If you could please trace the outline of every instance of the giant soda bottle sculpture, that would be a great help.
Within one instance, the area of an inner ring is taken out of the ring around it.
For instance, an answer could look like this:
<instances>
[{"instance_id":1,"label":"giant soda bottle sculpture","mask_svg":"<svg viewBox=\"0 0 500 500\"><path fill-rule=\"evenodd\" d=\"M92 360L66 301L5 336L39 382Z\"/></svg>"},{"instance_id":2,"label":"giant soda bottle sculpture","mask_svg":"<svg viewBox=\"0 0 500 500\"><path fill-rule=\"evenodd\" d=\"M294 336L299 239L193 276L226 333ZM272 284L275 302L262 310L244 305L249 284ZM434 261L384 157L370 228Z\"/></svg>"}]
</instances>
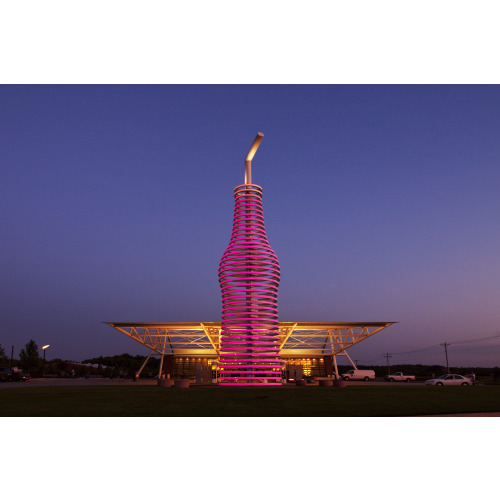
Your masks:
<instances>
[{"instance_id":1,"label":"giant soda bottle sculpture","mask_svg":"<svg viewBox=\"0 0 500 500\"><path fill-rule=\"evenodd\" d=\"M280 276L279 262L267 239L264 223L262 203L262 188L251 181L251 161L264 135L259 132L245 160L245 184L238 186L234 189L235 204L232 235L228 246L222 257L219 268L219 279L222 296L222 309L219 378L220 385L258 385L262 384L281 385L281 370L280 345L277 304L277 295Z\"/></svg>"}]
</instances>

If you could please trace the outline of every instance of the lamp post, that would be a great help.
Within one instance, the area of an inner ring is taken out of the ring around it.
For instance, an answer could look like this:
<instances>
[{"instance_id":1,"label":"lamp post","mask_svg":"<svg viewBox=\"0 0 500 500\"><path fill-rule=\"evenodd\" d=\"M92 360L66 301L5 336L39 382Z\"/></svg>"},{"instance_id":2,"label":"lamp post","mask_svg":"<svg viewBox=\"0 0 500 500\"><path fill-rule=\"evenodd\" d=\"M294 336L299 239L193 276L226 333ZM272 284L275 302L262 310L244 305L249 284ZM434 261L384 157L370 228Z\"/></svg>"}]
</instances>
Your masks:
<instances>
[{"instance_id":1,"label":"lamp post","mask_svg":"<svg viewBox=\"0 0 500 500\"><path fill-rule=\"evenodd\" d=\"M43 375L45 371L45 362L46 364L45 357L46 350L49 346L50 348L50 345L46 345L42 347L42 348L44 354L43 361Z\"/></svg>"}]
</instances>

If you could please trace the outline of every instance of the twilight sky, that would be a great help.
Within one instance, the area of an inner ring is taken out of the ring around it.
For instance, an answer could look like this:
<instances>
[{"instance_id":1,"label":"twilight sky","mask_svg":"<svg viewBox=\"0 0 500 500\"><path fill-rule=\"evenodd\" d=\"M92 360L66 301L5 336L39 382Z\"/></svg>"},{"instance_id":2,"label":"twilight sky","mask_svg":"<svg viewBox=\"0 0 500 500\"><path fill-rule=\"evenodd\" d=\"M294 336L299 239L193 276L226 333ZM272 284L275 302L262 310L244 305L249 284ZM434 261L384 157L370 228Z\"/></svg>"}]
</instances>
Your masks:
<instances>
[{"instance_id":1,"label":"twilight sky","mask_svg":"<svg viewBox=\"0 0 500 500\"><path fill-rule=\"evenodd\" d=\"M0 343L8 353L14 344L15 356L31 337L40 345L52 344L46 356L75 359L124 353L145 354L149 351L101 322L106 321L220 321L221 304L217 268L232 231L233 187L243 182L243 160L258 130L266 134L253 163L253 182L262 186L268 238L281 263L279 309L280 321L395 321L399 323L348 351L362 363L383 364L385 352L394 353L391 362L445 364L443 347L396 355L450 341L450 365L500 366L500 340L452 345L456 342L500 334L500 195L500 86L370 86L366 85L292 86L125 86L0 86L0 185L1 235L0 301L2 325Z\"/></svg>"}]
</instances>

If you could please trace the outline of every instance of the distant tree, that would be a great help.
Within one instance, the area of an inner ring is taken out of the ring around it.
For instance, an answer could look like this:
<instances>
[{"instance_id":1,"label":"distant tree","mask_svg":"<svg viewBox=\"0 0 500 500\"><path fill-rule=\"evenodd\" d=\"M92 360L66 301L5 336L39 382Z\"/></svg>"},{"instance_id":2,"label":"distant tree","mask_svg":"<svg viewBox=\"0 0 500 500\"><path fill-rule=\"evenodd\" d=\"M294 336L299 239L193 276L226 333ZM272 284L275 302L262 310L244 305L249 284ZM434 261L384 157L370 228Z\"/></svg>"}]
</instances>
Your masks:
<instances>
[{"instance_id":1,"label":"distant tree","mask_svg":"<svg viewBox=\"0 0 500 500\"><path fill-rule=\"evenodd\" d=\"M40 366L41 362L39 355L38 347L34 340L30 340L20 352L20 362L21 368L31 374L37 372Z\"/></svg>"},{"instance_id":2,"label":"distant tree","mask_svg":"<svg viewBox=\"0 0 500 500\"><path fill-rule=\"evenodd\" d=\"M146 359L146 356L140 355L133 356L129 354L125 353L124 354L104 357L102 356L86 359L81 362L85 363L96 364L102 367L97 369L99 374L102 370L103 376L117 376L121 373L125 373L132 374L137 372ZM147 365L147 370L151 370L155 374L158 372L160 364L160 358L151 357ZM143 373L145 377L147 371Z\"/></svg>"},{"instance_id":3,"label":"distant tree","mask_svg":"<svg viewBox=\"0 0 500 500\"><path fill-rule=\"evenodd\" d=\"M114 368L124 373L135 373L140 367L146 358L147 357L139 355L135 356L125 353L125 354L106 357L101 356L84 360L83 363L98 364L101 368L106 367Z\"/></svg>"},{"instance_id":4,"label":"distant tree","mask_svg":"<svg viewBox=\"0 0 500 500\"><path fill-rule=\"evenodd\" d=\"M0 366L8 361L8 358L3 347L2 347L0 343Z\"/></svg>"}]
</instances>

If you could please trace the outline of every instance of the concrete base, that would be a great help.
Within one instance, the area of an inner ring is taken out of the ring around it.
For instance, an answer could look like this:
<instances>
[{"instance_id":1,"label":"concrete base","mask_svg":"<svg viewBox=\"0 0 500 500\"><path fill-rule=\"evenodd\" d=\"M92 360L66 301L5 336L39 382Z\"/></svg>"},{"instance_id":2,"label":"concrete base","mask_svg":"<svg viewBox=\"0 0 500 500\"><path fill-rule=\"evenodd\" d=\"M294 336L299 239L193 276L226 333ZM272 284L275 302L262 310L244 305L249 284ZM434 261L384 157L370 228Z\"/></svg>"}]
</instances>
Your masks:
<instances>
[{"instance_id":1,"label":"concrete base","mask_svg":"<svg viewBox=\"0 0 500 500\"><path fill-rule=\"evenodd\" d=\"M307 386L307 381L305 380L296 380L295 382L296 386Z\"/></svg>"},{"instance_id":2,"label":"concrete base","mask_svg":"<svg viewBox=\"0 0 500 500\"><path fill-rule=\"evenodd\" d=\"M331 386L333 385L333 381L331 380L319 380L319 386Z\"/></svg>"},{"instance_id":3,"label":"concrete base","mask_svg":"<svg viewBox=\"0 0 500 500\"><path fill-rule=\"evenodd\" d=\"M159 387L172 387L173 383L173 380L171 379L158 379L158 381L157 382Z\"/></svg>"},{"instance_id":4,"label":"concrete base","mask_svg":"<svg viewBox=\"0 0 500 500\"><path fill-rule=\"evenodd\" d=\"M333 383L333 387L345 387L347 386L347 382L343 380L334 380Z\"/></svg>"},{"instance_id":5,"label":"concrete base","mask_svg":"<svg viewBox=\"0 0 500 500\"><path fill-rule=\"evenodd\" d=\"M189 388L190 383L189 380L185 379L181 379L179 380L175 380L174 385L175 388Z\"/></svg>"}]
</instances>

